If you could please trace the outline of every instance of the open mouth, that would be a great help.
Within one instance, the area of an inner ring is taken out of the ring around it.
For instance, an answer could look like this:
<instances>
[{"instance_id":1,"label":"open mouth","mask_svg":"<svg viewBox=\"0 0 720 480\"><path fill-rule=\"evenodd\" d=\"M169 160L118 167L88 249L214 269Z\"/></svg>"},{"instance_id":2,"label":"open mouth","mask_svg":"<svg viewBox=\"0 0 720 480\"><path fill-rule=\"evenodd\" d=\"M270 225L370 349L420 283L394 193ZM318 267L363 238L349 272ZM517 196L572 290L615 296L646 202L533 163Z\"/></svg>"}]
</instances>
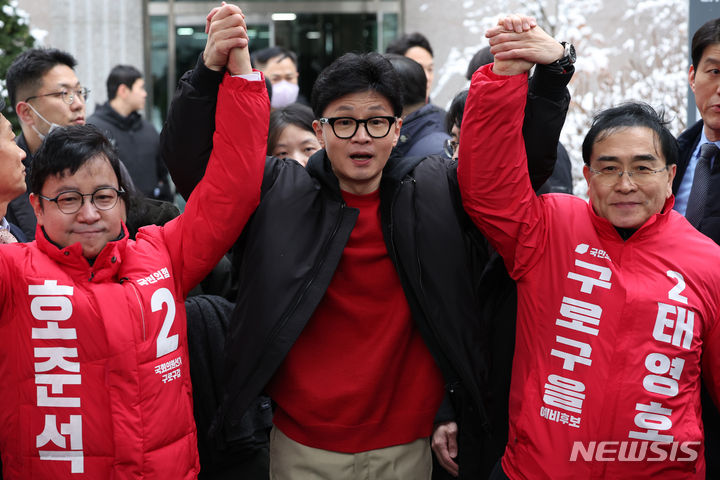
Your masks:
<instances>
[{"instance_id":1,"label":"open mouth","mask_svg":"<svg viewBox=\"0 0 720 480\"><path fill-rule=\"evenodd\" d=\"M367 153L357 153L355 154L351 154L350 157L353 161L360 162L366 162L370 160L373 156Z\"/></svg>"}]
</instances>

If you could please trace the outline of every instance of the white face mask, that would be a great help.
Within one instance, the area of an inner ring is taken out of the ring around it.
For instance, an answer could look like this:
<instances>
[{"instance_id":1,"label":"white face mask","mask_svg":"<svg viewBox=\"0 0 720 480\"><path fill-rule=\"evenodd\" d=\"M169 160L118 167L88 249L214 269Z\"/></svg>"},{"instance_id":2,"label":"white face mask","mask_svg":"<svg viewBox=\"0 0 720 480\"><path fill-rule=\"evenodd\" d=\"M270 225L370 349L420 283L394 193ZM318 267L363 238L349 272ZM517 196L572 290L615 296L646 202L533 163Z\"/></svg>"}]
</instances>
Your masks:
<instances>
[{"instance_id":1,"label":"white face mask","mask_svg":"<svg viewBox=\"0 0 720 480\"><path fill-rule=\"evenodd\" d=\"M37 116L49 125L48 131L43 135L35 126L36 125L31 125L31 127L39 137L43 141L47 135L56 128L60 128L60 125L56 124L57 123L50 122L41 115L31 104L27 103L27 104Z\"/></svg>"},{"instance_id":2,"label":"white face mask","mask_svg":"<svg viewBox=\"0 0 720 480\"><path fill-rule=\"evenodd\" d=\"M294 103L297 99L299 91L299 85L284 80L272 85L272 93L271 106L274 108L281 108Z\"/></svg>"}]
</instances>

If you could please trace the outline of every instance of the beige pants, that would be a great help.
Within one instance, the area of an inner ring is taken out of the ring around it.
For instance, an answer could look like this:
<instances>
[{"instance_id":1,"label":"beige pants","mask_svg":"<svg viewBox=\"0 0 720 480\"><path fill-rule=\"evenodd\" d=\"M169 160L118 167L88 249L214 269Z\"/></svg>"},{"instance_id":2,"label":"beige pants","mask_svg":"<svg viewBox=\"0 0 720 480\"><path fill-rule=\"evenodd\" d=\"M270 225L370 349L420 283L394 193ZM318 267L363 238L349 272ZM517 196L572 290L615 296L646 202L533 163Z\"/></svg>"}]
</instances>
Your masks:
<instances>
[{"instance_id":1,"label":"beige pants","mask_svg":"<svg viewBox=\"0 0 720 480\"><path fill-rule=\"evenodd\" d=\"M406 444L353 454L339 453L305 446L289 438L274 426L270 435L270 480L427 480L431 479L432 465L429 439L425 438Z\"/></svg>"}]
</instances>

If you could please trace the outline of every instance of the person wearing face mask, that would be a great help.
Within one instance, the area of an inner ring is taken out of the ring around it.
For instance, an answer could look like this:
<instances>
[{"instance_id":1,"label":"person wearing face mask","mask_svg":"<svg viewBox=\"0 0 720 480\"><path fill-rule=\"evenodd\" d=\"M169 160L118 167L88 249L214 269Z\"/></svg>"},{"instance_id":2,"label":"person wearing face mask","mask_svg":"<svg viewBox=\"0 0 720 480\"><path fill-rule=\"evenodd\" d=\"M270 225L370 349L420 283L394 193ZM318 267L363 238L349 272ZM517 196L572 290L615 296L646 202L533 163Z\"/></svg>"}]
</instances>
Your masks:
<instances>
[{"instance_id":1,"label":"person wearing face mask","mask_svg":"<svg viewBox=\"0 0 720 480\"><path fill-rule=\"evenodd\" d=\"M6 83L11 103L14 107L21 124L22 133L16 138L16 142L27 154L23 162L27 169L29 178L33 155L37 152L46 136L54 129L64 126L85 124L85 108L89 90L81 85L74 71L77 62L72 55L62 50L51 48L36 48L25 51L14 59L7 72ZM9 203L6 216L9 222L13 223L21 229L28 241L32 241L35 235L36 219L29 201L29 187L27 192ZM124 164L120 162L120 170L124 182L133 193L136 189Z\"/></svg>"},{"instance_id":2,"label":"person wearing face mask","mask_svg":"<svg viewBox=\"0 0 720 480\"><path fill-rule=\"evenodd\" d=\"M26 157L23 162L29 172L33 156L49 132L57 127L76 124L81 125L85 123L85 102L89 91L81 85L74 71L77 62L73 56L66 52L56 49L37 48L25 51L14 60L7 72L7 87L11 103L14 107L21 124L22 132L16 139L16 144L25 151ZM27 238L33 240L35 232L36 219L28 199L28 192L9 203L6 216L8 221L20 227Z\"/></svg>"},{"instance_id":3,"label":"person wearing face mask","mask_svg":"<svg viewBox=\"0 0 720 480\"><path fill-rule=\"evenodd\" d=\"M97 127L83 124L57 128L48 134L34 155L30 199L38 220L36 242L0 245L0 332L5 340L0 345L0 447L3 479L170 479L197 480L200 468L190 373L185 299L189 291L210 271L239 234L258 202L265 158L269 103L260 72L252 72L247 51L247 36L241 10L229 6L215 15L210 31L221 30L225 35L215 60L228 68L218 92L224 107L216 113L217 134L206 175L180 216L163 226L144 227L133 241L126 225L130 207L116 149ZM0 191L15 192L24 188L21 150L15 146L9 124L0 116ZM243 148L234 149L233 142L241 141Z\"/></svg>"},{"instance_id":4,"label":"person wearing face mask","mask_svg":"<svg viewBox=\"0 0 720 480\"><path fill-rule=\"evenodd\" d=\"M252 54L253 65L265 75L272 85L272 91L271 108L281 108L296 102L306 105L310 105L307 99L299 93L297 61L297 55L293 52L285 48L276 46L263 49Z\"/></svg>"}]
</instances>

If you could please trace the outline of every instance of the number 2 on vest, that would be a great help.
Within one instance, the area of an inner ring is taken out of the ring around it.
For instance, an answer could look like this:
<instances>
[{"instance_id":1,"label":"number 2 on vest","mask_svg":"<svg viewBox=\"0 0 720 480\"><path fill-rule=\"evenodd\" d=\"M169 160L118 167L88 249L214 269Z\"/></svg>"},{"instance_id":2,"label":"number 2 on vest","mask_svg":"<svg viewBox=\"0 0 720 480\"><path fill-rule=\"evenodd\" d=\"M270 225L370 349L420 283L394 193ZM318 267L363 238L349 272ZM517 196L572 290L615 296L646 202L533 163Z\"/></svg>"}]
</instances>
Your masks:
<instances>
[{"instance_id":1,"label":"number 2 on vest","mask_svg":"<svg viewBox=\"0 0 720 480\"><path fill-rule=\"evenodd\" d=\"M178 334L168 336L174 320L176 311L175 302L172 293L166 288L161 288L153 293L151 300L151 308L152 312L156 312L162 309L163 304L167 305L167 312L156 342L157 348L157 359L177 349L179 338Z\"/></svg>"}]
</instances>

